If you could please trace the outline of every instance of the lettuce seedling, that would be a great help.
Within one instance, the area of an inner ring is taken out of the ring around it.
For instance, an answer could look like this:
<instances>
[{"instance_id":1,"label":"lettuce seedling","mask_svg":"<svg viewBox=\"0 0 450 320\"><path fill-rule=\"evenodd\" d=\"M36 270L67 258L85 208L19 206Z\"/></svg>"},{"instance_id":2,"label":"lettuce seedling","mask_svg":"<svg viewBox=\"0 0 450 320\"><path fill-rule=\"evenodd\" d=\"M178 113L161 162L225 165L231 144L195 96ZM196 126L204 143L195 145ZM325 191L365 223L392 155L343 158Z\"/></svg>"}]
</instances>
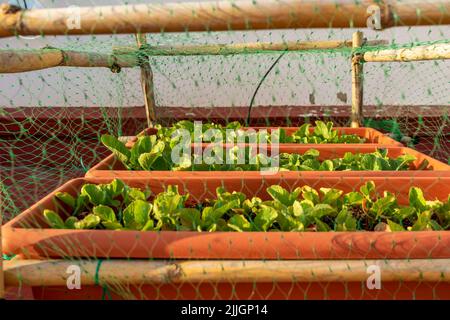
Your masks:
<instances>
[{"instance_id":1,"label":"lettuce seedling","mask_svg":"<svg viewBox=\"0 0 450 320\"><path fill-rule=\"evenodd\" d=\"M156 231L161 230L206 232L223 231L234 231L238 232L251 231L320 231L324 232L333 231L379 230L390 231L448 230L450 226L450 195L446 201L427 200L420 188L414 187L410 188L408 205L400 205L395 194L385 191L380 194L371 180L367 182L357 191L346 192L333 188L321 188L317 190L309 186L300 186L291 191L277 185L270 186L266 190L270 200L263 200L257 197L248 198L243 192L229 192L223 187L217 188L214 199L188 203L189 194L181 194L177 186L170 186L149 200L151 193L147 190L129 187L118 178L107 184L84 184L77 195L59 193L54 197L57 205L55 210L44 209L43 215L50 227L58 229L94 229Z\"/></svg>"},{"instance_id":2,"label":"lettuce seedling","mask_svg":"<svg viewBox=\"0 0 450 320\"><path fill-rule=\"evenodd\" d=\"M325 123L321 121L316 121L314 130L311 133L310 129L311 125L309 124L303 124L297 131L293 133L290 140L295 143L313 143L317 144L330 143L364 143L365 139L353 134L339 134L337 130L333 129L333 123L329 122Z\"/></svg>"}]
</instances>

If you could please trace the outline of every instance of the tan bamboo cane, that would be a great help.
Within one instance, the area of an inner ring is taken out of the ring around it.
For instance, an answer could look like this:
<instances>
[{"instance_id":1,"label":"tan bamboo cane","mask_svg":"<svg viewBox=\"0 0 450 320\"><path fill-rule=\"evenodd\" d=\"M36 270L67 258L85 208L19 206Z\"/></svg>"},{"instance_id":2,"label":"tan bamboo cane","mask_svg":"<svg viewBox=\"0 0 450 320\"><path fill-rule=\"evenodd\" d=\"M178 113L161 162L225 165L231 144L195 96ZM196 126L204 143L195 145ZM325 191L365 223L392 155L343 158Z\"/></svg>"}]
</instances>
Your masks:
<instances>
[{"instance_id":1,"label":"tan bamboo cane","mask_svg":"<svg viewBox=\"0 0 450 320\"><path fill-rule=\"evenodd\" d=\"M152 56L157 56L162 55L166 56L187 55L220 55L247 54L270 51L290 51L313 50L327 50L352 47L352 41L341 40L329 41L300 41L274 42L241 43L235 44L220 44L198 45L155 46L146 48L145 53ZM127 46L118 46L113 48L113 53L118 55L123 54L132 54L136 52L135 47ZM373 40L366 43L367 46L373 46L387 44L387 41L381 40Z\"/></svg>"},{"instance_id":2,"label":"tan bamboo cane","mask_svg":"<svg viewBox=\"0 0 450 320\"><path fill-rule=\"evenodd\" d=\"M109 68L114 71L118 71L119 68L125 68L138 66L138 61L135 54L125 55L114 55L86 52L79 52L71 50L64 50L52 48L44 48L46 49L24 50L0 50L0 73L13 73L30 71L62 66L69 67L104 67Z\"/></svg>"},{"instance_id":3,"label":"tan bamboo cane","mask_svg":"<svg viewBox=\"0 0 450 320\"><path fill-rule=\"evenodd\" d=\"M369 51L364 53L363 58L365 62L401 62L412 61L429 60L450 59L450 43L437 43L434 44L419 46L408 48L390 49L386 49L374 51Z\"/></svg>"},{"instance_id":4,"label":"tan bamboo cane","mask_svg":"<svg viewBox=\"0 0 450 320\"><path fill-rule=\"evenodd\" d=\"M288 260L284 261L236 260L165 261L161 260L120 260L116 259L103 261L99 270L97 260L20 260L5 261L5 280L7 285L12 286L22 285L39 286L65 286L69 275L67 271L70 266L80 266L81 285L94 285L97 281L102 284L114 283L133 284L150 284L194 282L336 282L348 282L365 281L370 275L371 266L379 266L381 281L409 281L432 282L450 282L450 259L361 260Z\"/></svg>"},{"instance_id":5,"label":"tan bamboo cane","mask_svg":"<svg viewBox=\"0 0 450 320\"><path fill-rule=\"evenodd\" d=\"M148 127L152 127L153 121L156 119L155 106L154 90L153 75L152 69L149 61L149 57L145 56L145 61L142 61L141 66L141 84L144 96L144 104L146 112L147 123ZM145 34L136 34L136 39L138 48L142 48L142 47L147 45L146 36Z\"/></svg>"},{"instance_id":6,"label":"tan bamboo cane","mask_svg":"<svg viewBox=\"0 0 450 320\"><path fill-rule=\"evenodd\" d=\"M208 31L291 28L366 27L369 16L368 8L375 5L379 10L381 27L397 25L433 25L450 23L450 2L443 0L430 0L425 2L417 0L404 1L386 0L382 2L374 0L340 0L307 1L293 0L238 0L233 2L227 1L125 5L96 7L36 9L22 11L20 8L5 4L0 9L0 37L23 35L105 34L163 32Z\"/></svg>"},{"instance_id":7,"label":"tan bamboo cane","mask_svg":"<svg viewBox=\"0 0 450 320\"><path fill-rule=\"evenodd\" d=\"M351 127L355 128L359 127L362 122L363 91L363 67L360 53L354 53L352 56L352 96L351 119ZM353 48L356 49L361 48L363 40L363 36L362 32L358 31L353 34Z\"/></svg>"}]
</instances>

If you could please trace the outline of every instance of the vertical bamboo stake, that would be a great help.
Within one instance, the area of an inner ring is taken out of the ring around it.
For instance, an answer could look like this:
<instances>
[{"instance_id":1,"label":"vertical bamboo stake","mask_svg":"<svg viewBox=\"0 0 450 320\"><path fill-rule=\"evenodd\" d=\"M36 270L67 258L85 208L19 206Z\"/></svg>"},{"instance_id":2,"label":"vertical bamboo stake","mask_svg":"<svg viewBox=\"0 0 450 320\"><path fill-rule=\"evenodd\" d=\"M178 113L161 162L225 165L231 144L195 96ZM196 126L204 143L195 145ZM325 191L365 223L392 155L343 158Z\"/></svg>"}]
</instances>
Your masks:
<instances>
[{"instance_id":1,"label":"vertical bamboo stake","mask_svg":"<svg viewBox=\"0 0 450 320\"><path fill-rule=\"evenodd\" d=\"M352 97L351 120L351 127L355 128L359 127L362 122L362 116L363 94L363 67L361 61L361 54L353 52L352 57ZM353 50L361 47L363 40L363 36L362 32L358 31L353 34L352 43Z\"/></svg>"},{"instance_id":2,"label":"vertical bamboo stake","mask_svg":"<svg viewBox=\"0 0 450 320\"><path fill-rule=\"evenodd\" d=\"M146 112L147 122L148 126L151 127L153 126L153 122L156 118L155 109L154 88L153 81L153 74L150 63L148 57L146 57L145 61L142 62L141 67L141 84L144 96L144 100ZM137 33L136 37L138 49L147 44L146 38L146 34Z\"/></svg>"}]
</instances>

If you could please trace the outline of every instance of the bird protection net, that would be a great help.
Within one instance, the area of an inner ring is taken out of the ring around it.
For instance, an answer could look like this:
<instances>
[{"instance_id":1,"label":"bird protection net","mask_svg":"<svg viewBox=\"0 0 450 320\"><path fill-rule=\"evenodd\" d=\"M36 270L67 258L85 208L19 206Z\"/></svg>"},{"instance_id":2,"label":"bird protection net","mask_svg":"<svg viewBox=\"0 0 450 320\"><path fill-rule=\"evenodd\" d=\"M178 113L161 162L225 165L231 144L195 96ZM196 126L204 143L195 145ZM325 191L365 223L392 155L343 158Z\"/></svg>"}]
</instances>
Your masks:
<instances>
[{"instance_id":1,"label":"bird protection net","mask_svg":"<svg viewBox=\"0 0 450 320\"><path fill-rule=\"evenodd\" d=\"M8 274L17 279L6 287L11 298L62 299L417 299L449 299L447 262L450 257L450 201L449 60L438 58L450 48L449 28L445 26L393 27L381 31L363 28L363 41L360 47L352 48L353 28L222 31L151 33L145 35L146 44L137 45L135 35L18 36L0 40L4 73L0 73L0 179L3 253ZM206 154L205 144L177 162L171 157L178 140L170 136L177 129L188 131L188 135L209 143L215 134L234 144L236 137L227 140L226 129L246 133L246 126L269 132L256 138L258 154L242 145L220 152L221 146ZM11 53L21 56L21 68L27 63L31 51L42 65L49 61L49 53L62 55L61 65L73 59L73 53L90 54L84 67L59 66L26 72L8 73L16 65L6 57ZM352 58L357 54L362 68L363 98L361 128L351 128ZM398 51L404 54L436 53L434 60L364 62L365 54ZM155 118L149 125L140 78L148 64L151 69ZM228 153L234 156L243 149L245 163L213 162ZM135 66L118 68L118 55L137 62ZM27 269L10 267L36 258L43 260ZM110 57L108 68L93 67L103 55ZM270 166L277 172L262 172Z\"/></svg>"}]
</instances>

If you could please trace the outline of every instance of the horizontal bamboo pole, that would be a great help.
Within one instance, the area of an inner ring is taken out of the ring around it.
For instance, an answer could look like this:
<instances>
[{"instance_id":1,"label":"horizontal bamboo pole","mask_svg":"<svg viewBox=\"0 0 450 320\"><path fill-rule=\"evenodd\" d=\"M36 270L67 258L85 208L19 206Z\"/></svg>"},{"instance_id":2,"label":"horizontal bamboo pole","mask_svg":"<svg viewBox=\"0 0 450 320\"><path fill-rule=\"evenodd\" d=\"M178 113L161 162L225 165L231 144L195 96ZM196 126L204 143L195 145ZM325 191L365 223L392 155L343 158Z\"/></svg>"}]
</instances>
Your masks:
<instances>
[{"instance_id":1,"label":"horizontal bamboo pole","mask_svg":"<svg viewBox=\"0 0 450 320\"><path fill-rule=\"evenodd\" d=\"M0 50L0 73L13 73L30 71L62 66L71 67L104 67L113 69L121 68L134 67L138 65L138 58L134 55L113 55L96 53L80 52L69 50L52 49L20 50Z\"/></svg>"},{"instance_id":2,"label":"horizontal bamboo pole","mask_svg":"<svg viewBox=\"0 0 450 320\"><path fill-rule=\"evenodd\" d=\"M446 282L450 281L450 259L422 260L332 260L322 261L318 260L310 261L306 260L288 261L262 261L254 260L242 261L238 260L182 261L177 262L171 261L119 260L104 260L99 269L97 260L18 260L6 261L4 266L5 282L7 286L27 285L34 286L65 286L69 275L67 271L70 266L76 265L80 267L81 285L96 285L96 270L98 269L98 284L150 284L200 282L251 282L353 282L366 281L370 275L368 267L374 264L380 268L381 281L399 281Z\"/></svg>"},{"instance_id":3,"label":"horizontal bamboo pole","mask_svg":"<svg viewBox=\"0 0 450 320\"><path fill-rule=\"evenodd\" d=\"M400 62L409 61L431 60L446 59L450 59L450 43L443 43L439 44L435 44L413 47L409 48L391 49L372 51L365 52L363 56L363 60L367 62L389 62L402 61Z\"/></svg>"},{"instance_id":4,"label":"horizontal bamboo pole","mask_svg":"<svg viewBox=\"0 0 450 320\"><path fill-rule=\"evenodd\" d=\"M157 4L147 4L70 8L61 8L22 10L20 8L5 4L0 7L0 37L22 35L104 34L167 32L248 30L253 29L353 27L368 27L367 19L374 16L367 10L370 6L377 5L381 27L389 27L395 25L433 25L450 23L450 2L443 0L429 0L425 2L417 0L402 1L388 0L381 2L374 0L339 0L306 1L294 0L239 0L233 1L219 1Z\"/></svg>"},{"instance_id":5,"label":"horizontal bamboo pole","mask_svg":"<svg viewBox=\"0 0 450 320\"><path fill-rule=\"evenodd\" d=\"M172 56L183 55L187 56L194 55L223 55L255 53L266 51L290 51L313 50L321 50L345 48L352 47L352 41L342 40L334 41L306 41L270 42L244 43L232 44L218 44L196 45L157 46L149 46L143 51L150 56ZM131 54L136 52L136 48L131 46L119 46L113 48L113 54ZM371 46L387 44L387 41L381 40L368 41L365 45Z\"/></svg>"}]
</instances>

